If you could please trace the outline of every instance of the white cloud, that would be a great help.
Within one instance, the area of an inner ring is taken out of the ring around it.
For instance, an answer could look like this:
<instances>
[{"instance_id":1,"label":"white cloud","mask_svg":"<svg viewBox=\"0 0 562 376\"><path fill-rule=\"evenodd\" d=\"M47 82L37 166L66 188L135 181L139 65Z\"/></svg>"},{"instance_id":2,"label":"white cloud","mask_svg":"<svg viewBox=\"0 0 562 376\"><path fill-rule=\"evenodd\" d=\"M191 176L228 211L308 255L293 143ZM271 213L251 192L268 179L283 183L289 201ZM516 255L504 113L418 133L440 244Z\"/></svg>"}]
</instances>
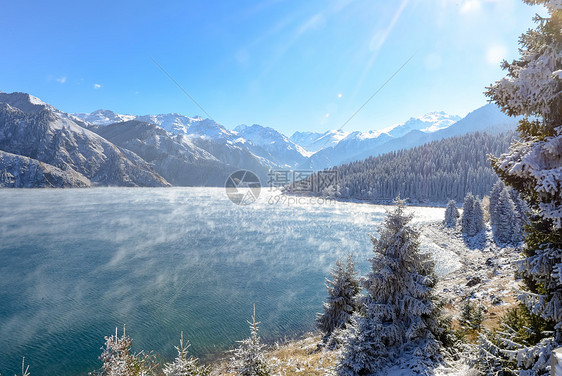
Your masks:
<instances>
[{"instance_id":1,"label":"white cloud","mask_svg":"<svg viewBox=\"0 0 562 376\"><path fill-rule=\"evenodd\" d=\"M66 76L62 76L64 77L56 78L55 79L56 81L62 84L64 84L65 83L67 79Z\"/></svg>"},{"instance_id":2,"label":"white cloud","mask_svg":"<svg viewBox=\"0 0 562 376\"><path fill-rule=\"evenodd\" d=\"M100 84L94 83L96 84L93 85L94 89L99 89L103 86Z\"/></svg>"},{"instance_id":3,"label":"white cloud","mask_svg":"<svg viewBox=\"0 0 562 376\"><path fill-rule=\"evenodd\" d=\"M462 5L460 9L460 13L463 14L475 12L481 9L481 2L478 0L466 0Z\"/></svg>"},{"instance_id":4,"label":"white cloud","mask_svg":"<svg viewBox=\"0 0 562 376\"><path fill-rule=\"evenodd\" d=\"M493 45L488 47L486 51L485 58L487 63L491 65L498 65L501 61L505 59L507 55L507 48L503 45Z\"/></svg>"}]
</instances>

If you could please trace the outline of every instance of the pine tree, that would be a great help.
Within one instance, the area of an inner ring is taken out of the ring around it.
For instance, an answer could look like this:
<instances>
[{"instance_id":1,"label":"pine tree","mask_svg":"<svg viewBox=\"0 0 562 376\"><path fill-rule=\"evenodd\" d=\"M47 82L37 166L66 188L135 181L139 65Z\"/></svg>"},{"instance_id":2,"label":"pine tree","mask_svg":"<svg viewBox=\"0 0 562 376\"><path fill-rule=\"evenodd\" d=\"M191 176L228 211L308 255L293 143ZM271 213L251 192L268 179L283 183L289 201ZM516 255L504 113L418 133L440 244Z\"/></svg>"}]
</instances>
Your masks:
<instances>
[{"instance_id":1,"label":"pine tree","mask_svg":"<svg viewBox=\"0 0 562 376\"><path fill-rule=\"evenodd\" d=\"M419 248L419 233L409 225L413 215L405 214L404 201L396 200L396 208L388 214L379 231L379 238L372 238L375 256L371 260L372 270L362 282L367 294L362 300L362 311L354 315L342 353L337 365L337 376L369 375L381 369L401 353L408 352L417 359L417 368L420 373L431 363L440 359L440 343L436 338L441 332L437 318L437 308L432 289L437 281L433 273L434 264L429 255L420 253Z\"/></svg>"},{"instance_id":2,"label":"pine tree","mask_svg":"<svg viewBox=\"0 0 562 376\"><path fill-rule=\"evenodd\" d=\"M469 236L474 236L481 232L481 231L485 229L484 215L480 200L477 197L474 201L474 204L472 212L472 220L469 228L470 230Z\"/></svg>"},{"instance_id":3,"label":"pine tree","mask_svg":"<svg viewBox=\"0 0 562 376\"><path fill-rule=\"evenodd\" d=\"M495 221L493 231L495 238L502 243L510 243L514 237L515 228L517 220L515 212L515 206L512 201L507 189L503 189L498 200L494 213Z\"/></svg>"},{"instance_id":4,"label":"pine tree","mask_svg":"<svg viewBox=\"0 0 562 376\"><path fill-rule=\"evenodd\" d=\"M115 334L109 337L105 337L106 343L100 358L103 363L100 373L93 373L99 376L142 376L150 374L156 365L150 357L141 353L137 354L132 352L132 341L130 337L126 335L124 325L123 335L119 338L117 328Z\"/></svg>"},{"instance_id":5,"label":"pine tree","mask_svg":"<svg viewBox=\"0 0 562 376\"><path fill-rule=\"evenodd\" d=\"M261 344L258 334L258 326L260 323L255 321L255 306L252 318L252 322L247 322L250 326L251 336L243 341L239 341L239 347L233 351L234 355L231 361L232 367L239 376L269 376L271 372L264 355L265 345Z\"/></svg>"},{"instance_id":6,"label":"pine tree","mask_svg":"<svg viewBox=\"0 0 562 376\"><path fill-rule=\"evenodd\" d=\"M342 260L338 258L336 266L331 272L332 280L326 280L326 287L328 291L328 296L327 300L323 305L324 313L317 315L317 327L324 334L323 341L324 343L328 342L332 333L336 329L344 329L351 319L351 316L357 308L357 297L361 290L360 284L355 269L355 263L351 254L347 257L347 263L344 267Z\"/></svg>"},{"instance_id":7,"label":"pine tree","mask_svg":"<svg viewBox=\"0 0 562 376\"><path fill-rule=\"evenodd\" d=\"M495 216L495 209L499 199L501 193L505 188L505 187L504 183L500 180L492 187L492 189L490 193L490 198L489 209L490 221L493 227L497 222L498 222L498 220Z\"/></svg>"},{"instance_id":8,"label":"pine tree","mask_svg":"<svg viewBox=\"0 0 562 376\"><path fill-rule=\"evenodd\" d=\"M558 0L523 0L528 4L544 4L549 14L547 18L535 17L538 27L523 34L520 40L520 58L510 63L503 61L502 66L508 71L506 77L487 88L487 94L503 111L512 116L523 116L518 128L521 141L513 143L508 153L492 159L493 168L507 185L514 187L528 204L532 213L525 235L523 251L526 257L519 265L519 274L523 277L527 291L520 296L521 302L528 308L529 314L548 322L553 329L552 337L536 338L532 341L524 343L512 339L508 348L499 343L499 357L511 359L520 373L537 375L548 374L548 360L551 348L562 344L562 32L562 3ZM541 329L532 324L526 329L536 333Z\"/></svg>"},{"instance_id":9,"label":"pine tree","mask_svg":"<svg viewBox=\"0 0 562 376\"><path fill-rule=\"evenodd\" d=\"M464 199L463 210L462 214L461 219L462 232L468 235L471 235L473 228L472 222L474 217L473 214L474 203L475 199L473 195L469 192Z\"/></svg>"},{"instance_id":10,"label":"pine tree","mask_svg":"<svg viewBox=\"0 0 562 376\"><path fill-rule=\"evenodd\" d=\"M191 345L188 343L184 345L183 332L181 332L180 345L175 347L178 352L178 355L172 363L167 363L164 367L163 371L166 376L201 376L208 375L211 371L207 368L199 365L199 362L197 358L190 356L188 358L188 349Z\"/></svg>"},{"instance_id":11,"label":"pine tree","mask_svg":"<svg viewBox=\"0 0 562 376\"><path fill-rule=\"evenodd\" d=\"M454 200L450 200L447 205L445 213L445 218L444 222L447 227L455 227L457 221L459 217L459 212L457 208L456 203Z\"/></svg>"}]
</instances>

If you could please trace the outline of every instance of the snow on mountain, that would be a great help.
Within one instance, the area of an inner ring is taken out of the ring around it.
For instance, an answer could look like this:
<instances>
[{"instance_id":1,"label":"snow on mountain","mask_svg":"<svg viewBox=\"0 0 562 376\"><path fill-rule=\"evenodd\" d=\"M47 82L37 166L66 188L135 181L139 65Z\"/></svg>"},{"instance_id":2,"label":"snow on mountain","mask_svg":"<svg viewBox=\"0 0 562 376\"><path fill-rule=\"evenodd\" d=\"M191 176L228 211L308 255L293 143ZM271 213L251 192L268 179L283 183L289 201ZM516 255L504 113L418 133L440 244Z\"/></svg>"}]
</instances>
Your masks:
<instances>
[{"instance_id":1,"label":"snow on mountain","mask_svg":"<svg viewBox=\"0 0 562 376\"><path fill-rule=\"evenodd\" d=\"M375 148L359 148L355 155L351 155L337 164L352 162L356 160L361 160L366 158L401 149L407 149L422 145L429 142L451 137L458 136L478 131L494 134L515 130L518 122L518 118L512 118L502 113L496 105L492 104L487 104L469 113L466 117L445 128L432 132L424 132L421 130L414 129L400 137L388 139L386 142L380 144Z\"/></svg>"},{"instance_id":2,"label":"snow on mountain","mask_svg":"<svg viewBox=\"0 0 562 376\"><path fill-rule=\"evenodd\" d=\"M320 150L309 158L301 167L318 170L382 154L387 152L415 147L431 141L478 131L482 131L490 133L498 133L515 129L517 120L504 114L493 104L488 104L470 113L464 119L454 115L449 115L443 112L433 112L418 118L411 118L406 122L380 131L360 132L353 132L333 146Z\"/></svg>"},{"instance_id":3,"label":"snow on mountain","mask_svg":"<svg viewBox=\"0 0 562 376\"><path fill-rule=\"evenodd\" d=\"M447 114L442 111L440 112L432 112L417 118L413 117L404 123L394 126L385 132L394 137L400 137L405 135L409 132L415 130L419 130L425 133L431 133L448 127L461 119L461 116Z\"/></svg>"},{"instance_id":4,"label":"snow on mountain","mask_svg":"<svg viewBox=\"0 0 562 376\"><path fill-rule=\"evenodd\" d=\"M240 169L250 169L264 178L267 174L267 169L258 162L248 151L245 159L238 156L236 150L228 150L231 152L221 155L214 150L210 151L195 144L194 141L204 139L171 134L155 124L133 120L132 121L117 123L97 128L96 132L114 144L134 152L150 164L162 176L172 184L178 186L223 186L228 176L233 172ZM207 149L215 141L205 139L210 143L206 145Z\"/></svg>"},{"instance_id":5,"label":"snow on mountain","mask_svg":"<svg viewBox=\"0 0 562 376\"><path fill-rule=\"evenodd\" d=\"M5 152L0 150L0 188L34 188L57 187L89 187L91 184L89 180L81 174L70 170L62 170L53 166L34 159L23 156Z\"/></svg>"},{"instance_id":6,"label":"snow on mountain","mask_svg":"<svg viewBox=\"0 0 562 376\"><path fill-rule=\"evenodd\" d=\"M118 148L100 136L74 122L70 116L25 93L2 94L0 96L0 150L9 153L30 158L52 166L49 171L57 171L56 168L67 173L66 182L76 181L78 187L89 180L92 185L145 186L168 186L169 184L150 167L146 162L130 151ZM20 158L19 163L28 163ZM0 166L4 170L10 166Z\"/></svg>"},{"instance_id":7,"label":"snow on mountain","mask_svg":"<svg viewBox=\"0 0 562 376\"><path fill-rule=\"evenodd\" d=\"M181 134L193 136L206 137L213 139L230 139L235 135L211 119L204 119L200 117L190 117L175 113L152 115L125 115L114 113L113 111L100 109L91 113L74 113L72 115L90 124L100 126L104 126L115 123L135 120L155 124L173 134Z\"/></svg>"},{"instance_id":8,"label":"snow on mountain","mask_svg":"<svg viewBox=\"0 0 562 376\"><path fill-rule=\"evenodd\" d=\"M412 117L408 121L385 129L362 132L357 131L353 132L346 132L342 130L331 130L324 133L312 132L296 132L291 136L291 140L308 151L314 153L327 148L334 147L339 143L344 140L349 144L344 148L351 151L351 144L356 144L361 141L365 141L372 146L378 144L388 136L399 138L414 130L419 130L425 133L429 133L446 128L462 118L456 115L450 115L442 111L440 112L432 112L417 118ZM374 141L384 134L383 139Z\"/></svg>"},{"instance_id":9,"label":"snow on mountain","mask_svg":"<svg viewBox=\"0 0 562 376\"><path fill-rule=\"evenodd\" d=\"M270 160L274 162L281 167L293 167L305 161L305 160L312 154L293 142L284 135L270 127L265 127L255 124L251 126L243 125L238 126L234 130L239 138L249 141L249 143L240 142L249 150L257 155Z\"/></svg>"},{"instance_id":10,"label":"snow on mountain","mask_svg":"<svg viewBox=\"0 0 562 376\"><path fill-rule=\"evenodd\" d=\"M124 115L118 114L112 111L108 110L99 109L91 113L77 113L71 114L74 116L84 121L94 125L108 125L113 123L122 122L132 120L136 117L133 115Z\"/></svg>"},{"instance_id":11,"label":"snow on mountain","mask_svg":"<svg viewBox=\"0 0 562 376\"><path fill-rule=\"evenodd\" d=\"M343 139L348 136L349 133L338 129L339 130L330 130L323 133L315 132L295 132L290 138L294 143L302 147L309 152L314 153L322 149L333 146Z\"/></svg>"}]
</instances>

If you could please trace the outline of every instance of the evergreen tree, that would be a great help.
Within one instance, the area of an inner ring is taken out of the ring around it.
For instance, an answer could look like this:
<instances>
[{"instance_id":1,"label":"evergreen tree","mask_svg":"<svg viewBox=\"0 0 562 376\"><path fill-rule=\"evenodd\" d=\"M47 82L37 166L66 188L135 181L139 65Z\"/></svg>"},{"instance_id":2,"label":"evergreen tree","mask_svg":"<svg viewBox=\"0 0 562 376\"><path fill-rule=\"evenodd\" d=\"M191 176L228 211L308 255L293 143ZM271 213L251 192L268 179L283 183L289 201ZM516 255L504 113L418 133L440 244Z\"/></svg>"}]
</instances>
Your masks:
<instances>
[{"instance_id":1,"label":"evergreen tree","mask_svg":"<svg viewBox=\"0 0 562 376\"><path fill-rule=\"evenodd\" d=\"M396 208L387 214L385 221L379 230L379 238L372 238L375 256L370 260L372 270L362 282L367 294L362 300L362 308L360 313L354 315L342 353L337 365L337 375L342 376L369 375L381 369L400 354L408 352L417 360L416 370L422 374L427 366L440 359L440 343L436 338L441 332L437 319L438 311L433 292L436 279L433 273L434 264L429 255L420 253L419 248L419 233L409 225L413 215L405 214L404 201L396 200Z\"/></svg>"},{"instance_id":2,"label":"evergreen tree","mask_svg":"<svg viewBox=\"0 0 562 376\"><path fill-rule=\"evenodd\" d=\"M459 212L457 208L456 203L454 200L450 200L447 205L445 213L445 218L444 222L447 227L455 227L457 221L459 217Z\"/></svg>"},{"instance_id":3,"label":"evergreen tree","mask_svg":"<svg viewBox=\"0 0 562 376\"><path fill-rule=\"evenodd\" d=\"M475 199L473 195L469 192L464 199L463 210L462 214L461 219L462 232L468 235L472 236L473 228L474 228L473 223L473 219L474 217L473 212Z\"/></svg>"},{"instance_id":4,"label":"evergreen tree","mask_svg":"<svg viewBox=\"0 0 562 376\"><path fill-rule=\"evenodd\" d=\"M234 356L231 360L232 367L239 376L269 376L271 372L264 355L265 349L265 345L261 344L258 334L258 328L259 322L255 322L255 306L252 318L252 322L249 322L251 334L249 338L239 342L239 347L233 351Z\"/></svg>"},{"instance_id":5,"label":"evergreen tree","mask_svg":"<svg viewBox=\"0 0 562 376\"><path fill-rule=\"evenodd\" d=\"M505 187L504 183L500 180L492 187L492 189L490 193L490 198L489 209L490 221L493 227L497 222L498 222L498 220L495 216L495 209L499 199L501 193L505 188Z\"/></svg>"},{"instance_id":6,"label":"evergreen tree","mask_svg":"<svg viewBox=\"0 0 562 376\"><path fill-rule=\"evenodd\" d=\"M526 231L523 250L526 257L520 264L519 273L523 278L527 291L519 297L532 317L528 331L540 333L540 328L533 324L542 319L553 329L552 336L543 331L539 337L527 342L519 342L515 337L507 342L497 342L498 351L493 354L502 361L511 360L520 374L535 375L547 374L551 348L562 345L562 38L562 3L558 0L523 0L529 4L544 4L549 14L547 18L535 17L538 27L525 33L520 39L520 58L511 63L503 62L503 68L507 70L507 76L488 88L487 94L508 115L525 117L520 121L518 129L522 141L513 143L508 153L492 160L493 167L507 185L514 187L528 204L532 212ZM485 352L487 346L483 346L483 353L488 354L493 351Z\"/></svg>"},{"instance_id":7,"label":"evergreen tree","mask_svg":"<svg viewBox=\"0 0 562 376\"><path fill-rule=\"evenodd\" d=\"M474 201L474 204L472 212L472 220L470 226L470 234L468 235L474 236L481 232L481 231L485 229L484 215L480 200L477 197Z\"/></svg>"},{"instance_id":8,"label":"evergreen tree","mask_svg":"<svg viewBox=\"0 0 562 376\"><path fill-rule=\"evenodd\" d=\"M327 342L335 329L344 329L351 319L351 316L357 307L357 295L361 292L361 287L355 269L355 263L351 254L347 257L347 263L344 267L342 260L338 258L336 266L331 272L332 280L326 280L326 287L328 291L328 296L327 300L323 305L324 313L317 315L317 327L324 335L323 341Z\"/></svg>"},{"instance_id":9,"label":"evergreen tree","mask_svg":"<svg viewBox=\"0 0 562 376\"><path fill-rule=\"evenodd\" d=\"M106 343L100 358L103 363L100 373L93 373L99 376L142 376L151 374L156 365L150 357L141 353L137 354L132 352L132 341L130 337L126 335L124 326L123 335L119 338L117 328L115 334L109 337L105 337Z\"/></svg>"},{"instance_id":10,"label":"evergreen tree","mask_svg":"<svg viewBox=\"0 0 562 376\"><path fill-rule=\"evenodd\" d=\"M498 200L494 213L494 216L496 221L493 225L493 232L496 239L502 243L508 243L512 241L516 227L517 218L515 212L515 206L512 201L507 189L503 189Z\"/></svg>"},{"instance_id":11,"label":"evergreen tree","mask_svg":"<svg viewBox=\"0 0 562 376\"><path fill-rule=\"evenodd\" d=\"M188 353L189 343L185 344L184 345L183 332L181 332L180 345L175 347L178 352L178 355L172 363L167 363L164 367L163 371L166 376L202 376L207 375L211 372L208 368L200 366L197 358L190 356L188 358Z\"/></svg>"}]
</instances>

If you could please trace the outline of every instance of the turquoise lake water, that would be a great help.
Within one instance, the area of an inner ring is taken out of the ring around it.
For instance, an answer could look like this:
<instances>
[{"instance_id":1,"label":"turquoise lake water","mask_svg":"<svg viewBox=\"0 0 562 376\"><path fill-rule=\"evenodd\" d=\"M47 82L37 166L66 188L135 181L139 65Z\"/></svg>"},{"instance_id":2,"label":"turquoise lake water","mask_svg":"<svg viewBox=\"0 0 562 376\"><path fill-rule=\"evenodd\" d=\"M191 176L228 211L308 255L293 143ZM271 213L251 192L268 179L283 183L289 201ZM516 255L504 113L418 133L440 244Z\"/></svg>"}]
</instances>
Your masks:
<instances>
[{"instance_id":1,"label":"turquoise lake water","mask_svg":"<svg viewBox=\"0 0 562 376\"><path fill-rule=\"evenodd\" d=\"M219 356L249 335L248 323L255 303L262 338L269 342L295 336L314 329L315 317L326 295L324 280L337 257L353 252L359 261L358 269L365 274L372 251L369 235L384 216L386 207L357 203L311 202L305 199L298 203L274 199L273 193L263 192L258 202L248 206L238 206L229 201L223 189L193 188L97 188L60 190L0 190L0 374L11 375L21 371L21 360L24 355L32 375L84 375L100 367L99 356L106 337L125 324L136 350L154 351L164 359L173 358L181 330L191 344L190 353L203 358ZM412 208L416 215L414 223L443 219L443 208ZM452 265L441 255L436 265L442 274Z\"/></svg>"}]
</instances>

